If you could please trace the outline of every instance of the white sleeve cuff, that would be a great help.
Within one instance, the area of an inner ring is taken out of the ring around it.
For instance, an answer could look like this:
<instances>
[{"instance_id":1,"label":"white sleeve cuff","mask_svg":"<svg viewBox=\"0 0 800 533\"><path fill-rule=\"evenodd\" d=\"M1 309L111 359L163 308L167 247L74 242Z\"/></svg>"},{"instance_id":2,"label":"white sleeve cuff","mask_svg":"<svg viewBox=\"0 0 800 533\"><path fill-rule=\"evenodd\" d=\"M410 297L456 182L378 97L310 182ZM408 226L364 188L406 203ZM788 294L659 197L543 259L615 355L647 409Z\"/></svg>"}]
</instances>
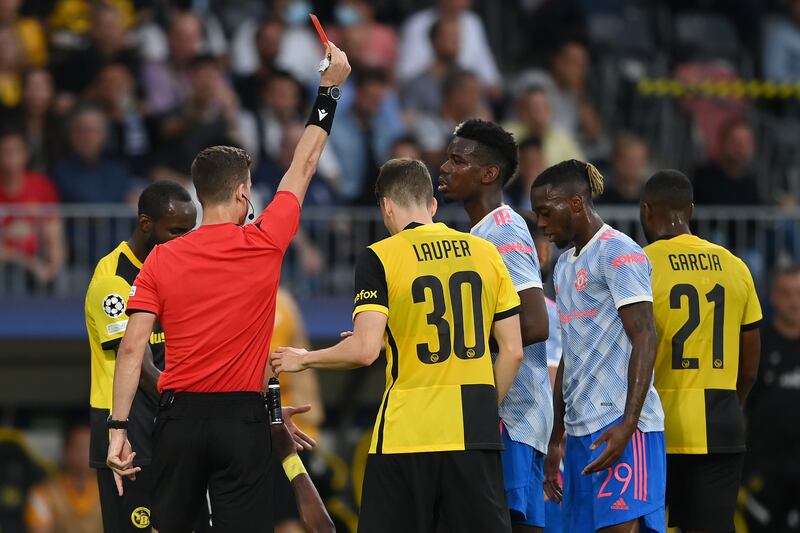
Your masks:
<instances>
[{"instance_id":1,"label":"white sleeve cuff","mask_svg":"<svg viewBox=\"0 0 800 533\"><path fill-rule=\"evenodd\" d=\"M615 305L617 309L622 307L628 305L641 302L653 302L653 298L652 295L638 295L634 296L615 301Z\"/></svg>"},{"instance_id":2,"label":"white sleeve cuff","mask_svg":"<svg viewBox=\"0 0 800 533\"><path fill-rule=\"evenodd\" d=\"M515 284L515 288L516 292L520 292L527 289L531 288L535 288L542 289L543 285L541 281L531 281L519 284Z\"/></svg>"}]
</instances>

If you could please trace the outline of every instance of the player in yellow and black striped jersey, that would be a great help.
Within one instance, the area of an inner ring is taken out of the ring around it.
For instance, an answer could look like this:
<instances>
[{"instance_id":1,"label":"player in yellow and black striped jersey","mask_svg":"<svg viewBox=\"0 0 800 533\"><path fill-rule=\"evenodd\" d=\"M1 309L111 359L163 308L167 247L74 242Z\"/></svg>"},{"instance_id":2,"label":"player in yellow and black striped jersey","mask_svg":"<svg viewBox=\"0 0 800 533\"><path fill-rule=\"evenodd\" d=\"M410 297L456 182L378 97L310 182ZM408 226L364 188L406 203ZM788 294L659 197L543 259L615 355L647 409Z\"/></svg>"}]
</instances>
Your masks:
<instances>
[{"instance_id":1,"label":"player in yellow and black striped jersey","mask_svg":"<svg viewBox=\"0 0 800 533\"><path fill-rule=\"evenodd\" d=\"M142 381L135 397L129 420L129 438L137 454L133 464L143 467L134 483L126 481L124 496L118 496L112 472L106 465L109 436L106 421L111 410L113 381L116 361L116 351L125 332L127 323L126 304L131 292L131 287L145 259L154 246L184 234L195 225L196 210L187 191L175 182L162 181L149 186L142 193L139 200L137 225L130 239L122 242L112 251L98 262L87 290L85 305L85 315L91 353L91 428L90 465L97 470L105 532L133 531L138 532L149 527L150 492L151 485L146 466L150 464L151 437L157 405L156 381L160 372L164 367L164 334L159 324L153 329L142 373Z\"/></svg>"},{"instance_id":2,"label":"player in yellow and black striped jersey","mask_svg":"<svg viewBox=\"0 0 800 533\"><path fill-rule=\"evenodd\" d=\"M666 170L654 175L646 184L641 201L641 221L650 245L644 248L653 266L653 307L659 342L655 367L655 384L664 407L667 456L667 501L670 525L685 531L734 531L733 519L745 450L743 404L756 377L760 352L759 326L762 314L752 277L744 262L724 248L691 234L689 227L693 206L691 181L678 171Z\"/></svg>"},{"instance_id":3,"label":"player in yellow and black striped jersey","mask_svg":"<svg viewBox=\"0 0 800 533\"><path fill-rule=\"evenodd\" d=\"M510 531L509 513L505 500L499 451L501 447L498 404L516 376L522 357L518 296L498 251L487 241L431 221L436 208L430 176L422 162L406 159L388 161L381 169L375 188L387 228L392 236L369 246L356 265L353 335L333 347L310 352L289 348L272 353L271 363L276 373L311 368L349 368L371 364L378 356L383 340L386 344L386 387L377 417L365 473L359 532ZM496 340L499 351L493 367L490 349L490 335Z\"/></svg>"}]
</instances>

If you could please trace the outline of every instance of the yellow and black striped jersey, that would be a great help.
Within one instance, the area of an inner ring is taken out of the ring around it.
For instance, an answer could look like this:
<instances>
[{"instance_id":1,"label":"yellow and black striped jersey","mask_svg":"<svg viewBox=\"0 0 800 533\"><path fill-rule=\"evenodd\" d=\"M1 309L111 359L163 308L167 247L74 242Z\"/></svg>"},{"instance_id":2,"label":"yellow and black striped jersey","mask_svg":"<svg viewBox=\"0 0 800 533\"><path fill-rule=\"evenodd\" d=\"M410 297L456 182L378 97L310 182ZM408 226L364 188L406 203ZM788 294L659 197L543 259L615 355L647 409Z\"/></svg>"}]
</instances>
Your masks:
<instances>
[{"instance_id":1,"label":"yellow and black striped jersey","mask_svg":"<svg viewBox=\"0 0 800 533\"><path fill-rule=\"evenodd\" d=\"M752 277L745 263L723 247L688 234L656 240L644 249L653 266L654 315L659 339L654 381L664 408L667 453L698 454L745 451L743 416L736 392L739 363L741 331L758 327L762 314Z\"/></svg>"},{"instance_id":2,"label":"yellow and black striped jersey","mask_svg":"<svg viewBox=\"0 0 800 533\"><path fill-rule=\"evenodd\" d=\"M116 350L125 332L128 321L126 310L131 287L142 265L126 242L121 242L116 248L98 262L87 290L85 302L85 317L91 355L91 384L90 395L92 434L90 462L93 467L104 467L108 442L108 432L104 423L111 409L113 381L116 361ZM156 407L154 399L148 398L140 388L134 400L129 417L130 424L129 437L137 452L136 465L149 464L150 436ZM165 339L163 330L157 322L150 338L150 346L156 367L163 370Z\"/></svg>"},{"instance_id":3,"label":"yellow and black striped jersey","mask_svg":"<svg viewBox=\"0 0 800 533\"><path fill-rule=\"evenodd\" d=\"M368 247L356 265L354 315L366 311L377 311L387 315L386 342L386 387L375 425L370 453L401 453L447 451L471 449L500 449L499 420L489 339L493 322L519 313L519 298L499 253L488 241L451 229L440 223L422 225L413 223L401 232Z\"/></svg>"}]
</instances>

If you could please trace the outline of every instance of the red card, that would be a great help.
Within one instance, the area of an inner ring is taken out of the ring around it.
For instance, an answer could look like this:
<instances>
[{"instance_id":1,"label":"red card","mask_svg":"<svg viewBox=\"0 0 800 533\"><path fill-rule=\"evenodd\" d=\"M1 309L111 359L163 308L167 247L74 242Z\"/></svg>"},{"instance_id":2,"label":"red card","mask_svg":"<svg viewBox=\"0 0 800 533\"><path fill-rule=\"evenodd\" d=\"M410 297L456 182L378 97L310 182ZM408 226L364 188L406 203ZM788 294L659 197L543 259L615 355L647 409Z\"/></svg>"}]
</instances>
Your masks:
<instances>
[{"instance_id":1,"label":"red card","mask_svg":"<svg viewBox=\"0 0 800 533\"><path fill-rule=\"evenodd\" d=\"M315 27L323 46L327 45L329 41L318 19L315 14L310 14L310 17Z\"/></svg>"}]
</instances>

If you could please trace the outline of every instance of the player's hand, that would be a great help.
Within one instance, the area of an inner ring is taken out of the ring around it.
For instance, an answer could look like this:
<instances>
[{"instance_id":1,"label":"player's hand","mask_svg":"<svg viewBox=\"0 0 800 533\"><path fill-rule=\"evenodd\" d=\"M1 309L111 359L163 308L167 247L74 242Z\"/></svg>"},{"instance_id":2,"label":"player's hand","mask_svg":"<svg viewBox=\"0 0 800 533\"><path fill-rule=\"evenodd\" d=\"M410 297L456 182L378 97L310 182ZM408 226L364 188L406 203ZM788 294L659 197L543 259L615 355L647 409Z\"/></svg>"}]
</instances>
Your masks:
<instances>
[{"instance_id":1,"label":"player's hand","mask_svg":"<svg viewBox=\"0 0 800 533\"><path fill-rule=\"evenodd\" d=\"M111 430L111 438L109 443L107 459L107 465L113 472L119 496L123 496L123 485L122 478L126 477L133 481L136 479L136 474L142 469L139 467L133 467L133 461L136 455L132 450L131 444L128 440L126 430Z\"/></svg>"},{"instance_id":2,"label":"player's hand","mask_svg":"<svg viewBox=\"0 0 800 533\"><path fill-rule=\"evenodd\" d=\"M310 450L316 446L315 440L306 434L297 427L292 419L294 415L308 412L311 408L310 404L297 407L282 407L282 417L287 430L291 436L298 451L304 450Z\"/></svg>"},{"instance_id":3,"label":"player's hand","mask_svg":"<svg viewBox=\"0 0 800 533\"><path fill-rule=\"evenodd\" d=\"M561 442L557 446L552 443L548 446L548 452L545 459L543 468L544 470L544 491L547 497L557 503L561 503L563 496L563 489L561 483L560 468L563 452Z\"/></svg>"},{"instance_id":4,"label":"player's hand","mask_svg":"<svg viewBox=\"0 0 800 533\"><path fill-rule=\"evenodd\" d=\"M270 426L273 451L277 459L281 461L290 455L297 452L296 444L293 438L285 424L276 424Z\"/></svg>"},{"instance_id":5,"label":"player's hand","mask_svg":"<svg viewBox=\"0 0 800 533\"><path fill-rule=\"evenodd\" d=\"M605 442L605 448L599 456L591 463L584 468L581 475L586 475L605 470L614 464L621 456L629 442L636 428L636 423L622 422L605 430L597 440L591 445L590 450L596 450Z\"/></svg>"},{"instance_id":6,"label":"player's hand","mask_svg":"<svg viewBox=\"0 0 800 533\"><path fill-rule=\"evenodd\" d=\"M299 348L284 347L280 347L270 355L270 364L275 375L280 375L281 372L297 372L307 369L302 360L302 356L306 354L307 350Z\"/></svg>"},{"instance_id":7,"label":"player's hand","mask_svg":"<svg viewBox=\"0 0 800 533\"><path fill-rule=\"evenodd\" d=\"M335 85L339 86L343 84L351 72L351 67L345 53L330 41L326 45L325 57L330 61L330 65L321 73L321 86L326 87Z\"/></svg>"}]
</instances>

